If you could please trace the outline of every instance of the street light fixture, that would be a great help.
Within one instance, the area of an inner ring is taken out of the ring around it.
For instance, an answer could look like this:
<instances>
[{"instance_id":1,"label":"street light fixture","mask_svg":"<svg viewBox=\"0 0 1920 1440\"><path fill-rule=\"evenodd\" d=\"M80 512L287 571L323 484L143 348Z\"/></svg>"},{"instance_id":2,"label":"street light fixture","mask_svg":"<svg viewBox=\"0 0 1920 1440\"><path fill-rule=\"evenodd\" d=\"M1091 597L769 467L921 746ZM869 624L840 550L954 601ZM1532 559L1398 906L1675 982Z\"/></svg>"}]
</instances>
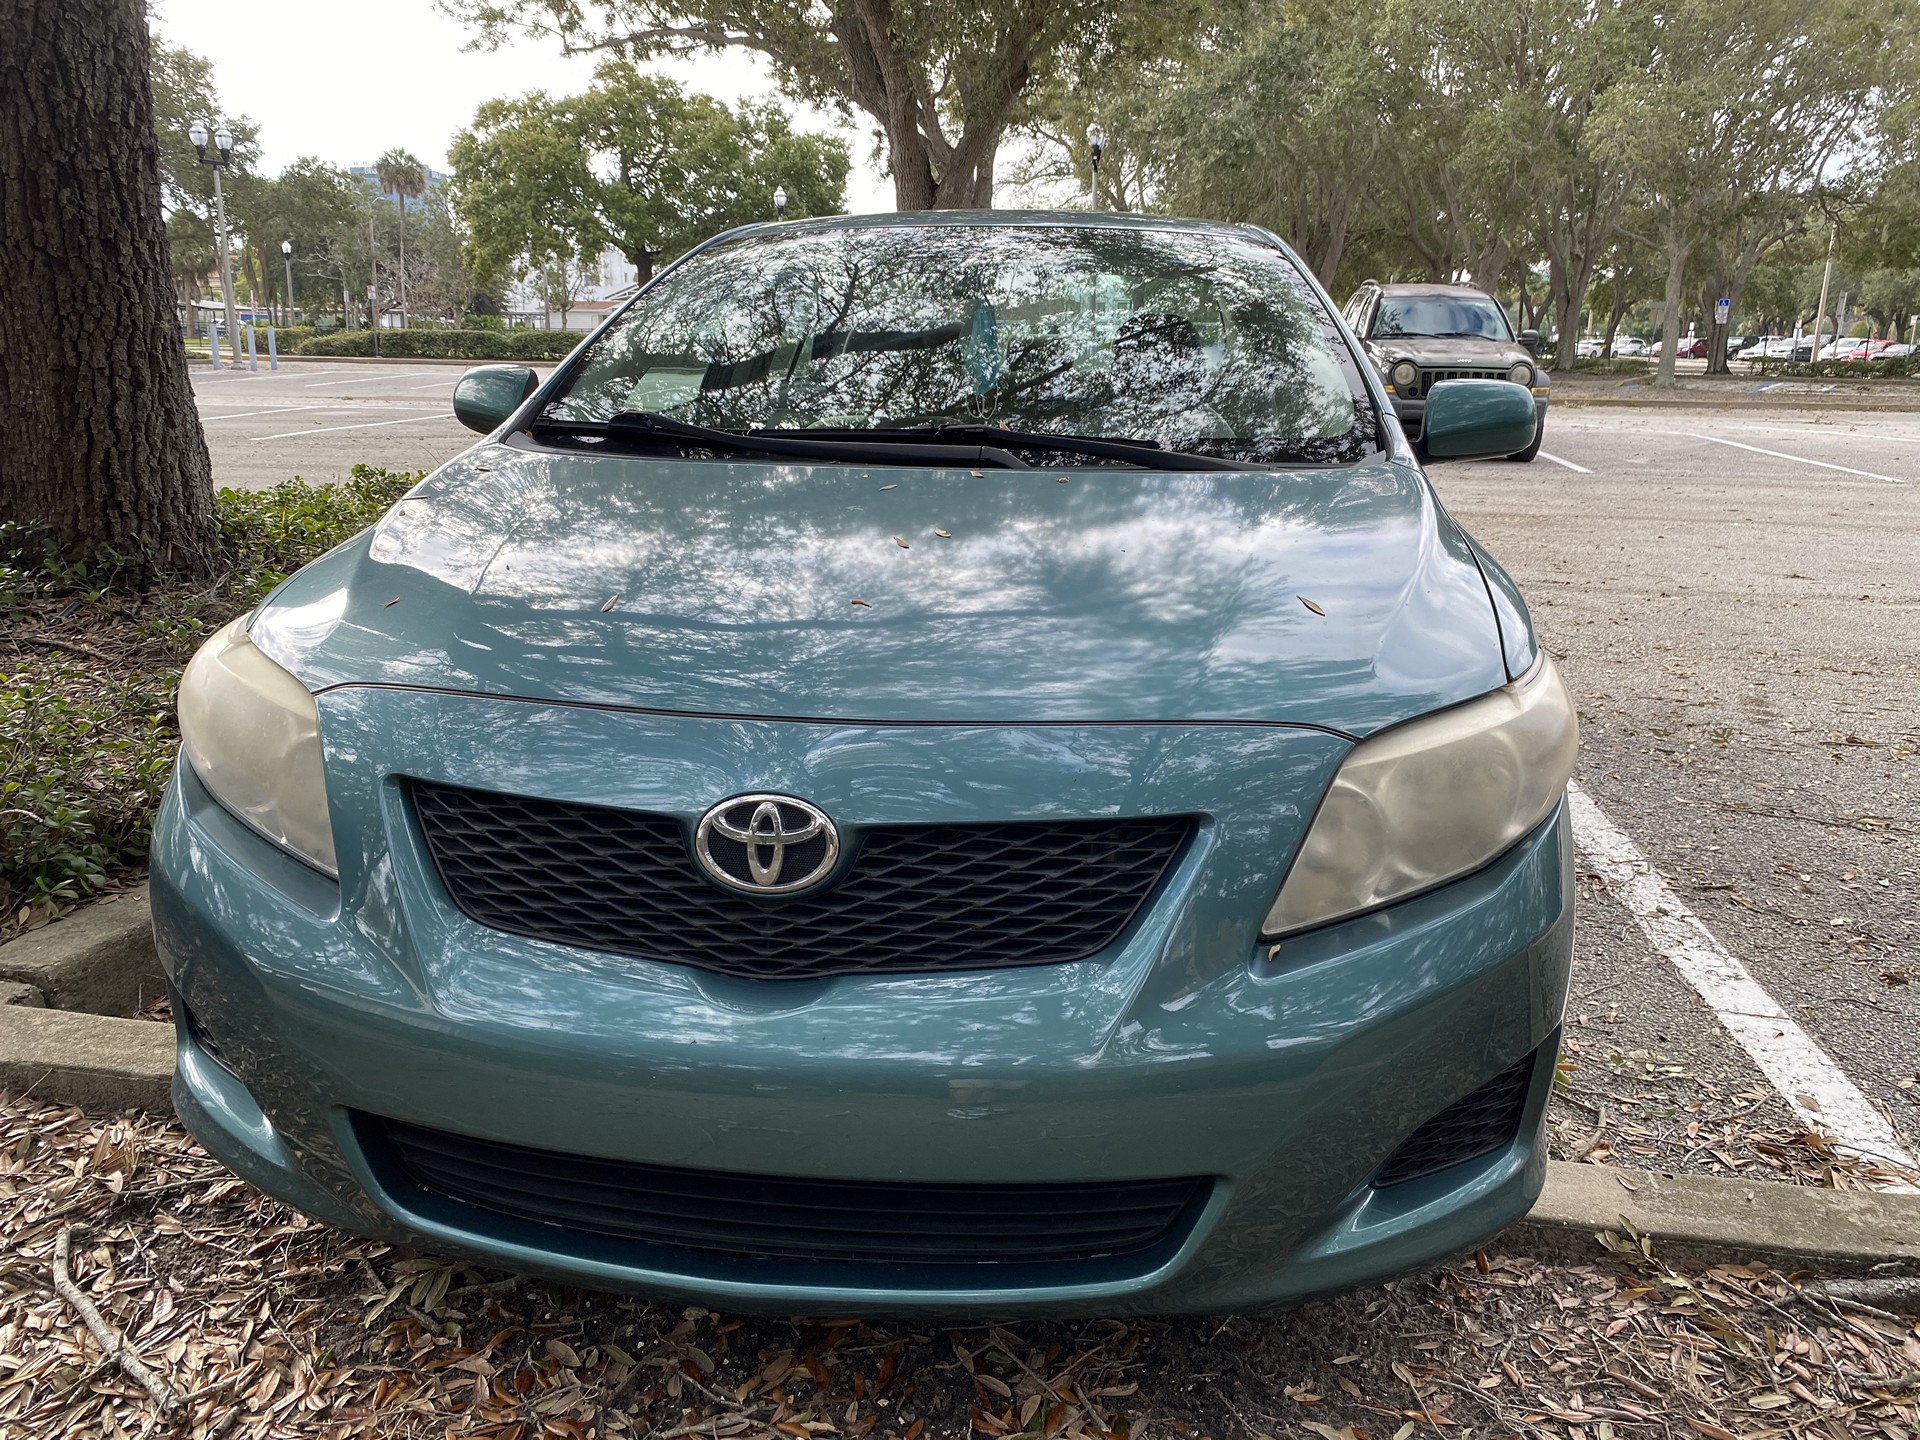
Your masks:
<instances>
[{"instance_id":1,"label":"street light fixture","mask_svg":"<svg viewBox=\"0 0 1920 1440\"><path fill-rule=\"evenodd\" d=\"M1089 125L1086 133L1090 151L1093 208L1097 210L1103 207L1098 185L1099 167L1108 137L1102 125L1096 121Z\"/></svg>"},{"instance_id":2,"label":"street light fixture","mask_svg":"<svg viewBox=\"0 0 1920 1440\"><path fill-rule=\"evenodd\" d=\"M235 365L239 365L241 349L235 308L230 248L221 177L221 171L232 164L233 136L223 123L211 136L215 151L213 158L208 155L209 130L204 122L196 120L188 128L188 137L194 148L199 162L213 167L217 230L220 256L225 323Z\"/></svg>"},{"instance_id":3,"label":"street light fixture","mask_svg":"<svg viewBox=\"0 0 1920 1440\"><path fill-rule=\"evenodd\" d=\"M285 267L286 295L285 309L286 317L285 323L291 326L294 322L294 295L290 264L293 247L289 237L280 242Z\"/></svg>"},{"instance_id":4,"label":"street light fixture","mask_svg":"<svg viewBox=\"0 0 1920 1440\"><path fill-rule=\"evenodd\" d=\"M773 198L777 219L783 219L788 201L788 196L783 186L777 186L773 194Z\"/></svg>"}]
</instances>

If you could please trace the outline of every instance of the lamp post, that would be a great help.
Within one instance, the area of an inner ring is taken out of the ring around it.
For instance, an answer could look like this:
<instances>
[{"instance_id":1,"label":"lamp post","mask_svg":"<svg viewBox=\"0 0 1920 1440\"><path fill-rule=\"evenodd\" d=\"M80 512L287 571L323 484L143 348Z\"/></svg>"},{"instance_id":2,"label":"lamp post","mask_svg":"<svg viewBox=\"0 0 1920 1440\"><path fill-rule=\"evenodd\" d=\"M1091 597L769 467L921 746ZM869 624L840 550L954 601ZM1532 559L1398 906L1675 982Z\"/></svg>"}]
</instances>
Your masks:
<instances>
[{"instance_id":1,"label":"lamp post","mask_svg":"<svg viewBox=\"0 0 1920 1440\"><path fill-rule=\"evenodd\" d=\"M188 136L195 149L199 162L213 167L217 233L220 255L225 322L235 365L240 361L240 347L234 299L230 249L221 175L221 171L232 163L233 136L223 124L210 136L216 151L210 159L208 152L209 131L204 122L196 120L189 127Z\"/></svg>"},{"instance_id":2,"label":"lamp post","mask_svg":"<svg viewBox=\"0 0 1920 1440\"><path fill-rule=\"evenodd\" d=\"M282 240L281 247L285 269L286 295L285 311L286 315L286 324L290 326L294 323L294 294L291 273L291 256L293 248L290 238Z\"/></svg>"},{"instance_id":3,"label":"lamp post","mask_svg":"<svg viewBox=\"0 0 1920 1440\"><path fill-rule=\"evenodd\" d=\"M776 215L776 219L784 219L788 196L783 186L777 186L773 194L773 198Z\"/></svg>"},{"instance_id":4,"label":"lamp post","mask_svg":"<svg viewBox=\"0 0 1920 1440\"><path fill-rule=\"evenodd\" d=\"M1108 138L1103 126L1096 122L1090 124L1086 133L1089 145L1091 164L1091 188L1093 209L1098 210L1104 208L1098 186L1099 169L1101 160Z\"/></svg>"}]
</instances>

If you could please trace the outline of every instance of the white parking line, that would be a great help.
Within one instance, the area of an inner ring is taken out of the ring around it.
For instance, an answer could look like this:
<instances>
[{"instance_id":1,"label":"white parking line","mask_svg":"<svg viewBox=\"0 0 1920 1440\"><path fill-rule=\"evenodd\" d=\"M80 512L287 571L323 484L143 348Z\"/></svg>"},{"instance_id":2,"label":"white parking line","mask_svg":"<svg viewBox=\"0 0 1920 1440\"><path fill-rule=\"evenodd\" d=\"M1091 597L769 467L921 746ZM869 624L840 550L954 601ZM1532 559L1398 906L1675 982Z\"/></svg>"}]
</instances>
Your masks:
<instances>
[{"instance_id":1,"label":"white parking line","mask_svg":"<svg viewBox=\"0 0 1920 1440\"><path fill-rule=\"evenodd\" d=\"M261 441L364 428L375 428L444 419L451 420L452 416L437 411L431 414L401 419L317 427L265 436L250 437L256 441Z\"/></svg>"},{"instance_id":2,"label":"white parking line","mask_svg":"<svg viewBox=\"0 0 1920 1440\"><path fill-rule=\"evenodd\" d=\"M1907 483L1899 478L1846 466L1812 459L1696 432L1668 431L1663 433L1697 439L1804 464L1896 484Z\"/></svg>"},{"instance_id":3,"label":"white parking line","mask_svg":"<svg viewBox=\"0 0 1920 1440\"><path fill-rule=\"evenodd\" d=\"M323 386L340 386L377 381L387 381L397 378L403 378L405 372L384 372L369 376L364 376L358 380L325 381L309 383L303 388L319 388Z\"/></svg>"},{"instance_id":4,"label":"white parking line","mask_svg":"<svg viewBox=\"0 0 1920 1440\"><path fill-rule=\"evenodd\" d=\"M429 384L403 387L410 391L414 391L457 385L460 382L453 380L439 382L433 382Z\"/></svg>"},{"instance_id":5,"label":"white parking line","mask_svg":"<svg viewBox=\"0 0 1920 1440\"><path fill-rule=\"evenodd\" d=\"M221 420L300 411L321 410L341 408L322 405L299 405L239 412L230 414L204 415L203 420Z\"/></svg>"},{"instance_id":6,"label":"white parking line","mask_svg":"<svg viewBox=\"0 0 1920 1440\"><path fill-rule=\"evenodd\" d=\"M1590 474L1594 473L1591 469L1553 454L1541 450L1537 452L1538 458L1546 460L1580 474Z\"/></svg>"},{"instance_id":7,"label":"white parking line","mask_svg":"<svg viewBox=\"0 0 1920 1440\"><path fill-rule=\"evenodd\" d=\"M1824 1134L1837 1150L1920 1174L1920 1164L1868 1098L1811 1036L1778 1005L1737 958L1728 953L1664 881L1634 843L1612 823L1578 784L1569 784L1568 799L1576 844L1655 947L1679 972L1809 1128ZM1912 1191L1917 1186L1897 1183L1886 1188Z\"/></svg>"}]
</instances>

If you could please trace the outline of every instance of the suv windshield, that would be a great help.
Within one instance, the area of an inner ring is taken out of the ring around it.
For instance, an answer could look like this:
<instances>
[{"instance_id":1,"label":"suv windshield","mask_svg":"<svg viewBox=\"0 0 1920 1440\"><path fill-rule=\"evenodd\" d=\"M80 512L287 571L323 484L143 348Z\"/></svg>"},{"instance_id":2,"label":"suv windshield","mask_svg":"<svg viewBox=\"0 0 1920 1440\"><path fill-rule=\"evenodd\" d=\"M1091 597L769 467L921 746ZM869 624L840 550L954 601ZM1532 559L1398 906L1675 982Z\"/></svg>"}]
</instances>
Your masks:
<instances>
[{"instance_id":1,"label":"suv windshield","mask_svg":"<svg viewBox=\"0 0 1920 1440\"><path fill-rule=\"evenodd\" d=\"M909 226L888 225L751 235L694 256L662 277L582 358L542 414L548 422L601 422L635 410L714 429L836 432L977 426L1068 436L1147 439L1171 449L1258 463L1356 460L1375 445L1375 418L1329 315L1286 255L1252 237L1178 230L1065 225Z\"/></svg>"},{"instance_id":2,"label":"suv windshield","mask_svg":"<svg viewBox=\"0 0 1920 1440\"><path fill-rule=\"evenodd\" d=\"M1463 336L1510 342L1513 338L1503 311L1491 298L1436 295L1382 296L1370 338L1386 338L1420 336Z\"/></svg>"}]
</instances>

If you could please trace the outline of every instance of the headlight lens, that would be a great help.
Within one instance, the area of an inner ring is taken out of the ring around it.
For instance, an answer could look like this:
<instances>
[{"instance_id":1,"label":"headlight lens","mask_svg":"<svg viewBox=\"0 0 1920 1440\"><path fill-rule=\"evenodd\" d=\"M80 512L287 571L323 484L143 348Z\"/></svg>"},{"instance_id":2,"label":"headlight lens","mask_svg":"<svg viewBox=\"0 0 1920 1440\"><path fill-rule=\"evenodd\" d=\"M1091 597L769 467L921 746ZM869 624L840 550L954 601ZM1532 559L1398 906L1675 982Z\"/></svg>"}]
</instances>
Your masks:
<instances>
[{"instance_id":1,"label":"headlight lens","mask_svg":"<svg viewBox=\"0 0 1920 1440\"><path fill-rule=\"evenodd\" d=\"M223 806L260 833L327 875L338 875L328 807L316 704L304 685L250 643L241 618L221 629L196 653L183 674L177 699L184 751L199 779Z\"/></svg>"},{"instance_id":2,"label":"headlight lens","mask_svg":"<svg viewBox=\"0 0 1920 1440\"><path fill-rule=\"evenodd\" d=\"M1389 375L1398 390L1406 390L1416 385L1419 377L1418 367L1411 360L1402 360L1393 365Z\"/></svg>"},{"instance_id":3,"label":"headlight lens","mask_svg":"<svg viewBox=\"0 0 1920 1440\"><path fill-rule=\"evenodd\" d=\"M1526 362L1517 362L1509 369L1508 378L1512 383L1530 386L1534 377L1534 367Z\"/></svg>"},{"instance_id":4,"label":"headlight lens","mask_svg":"<svg viewBox=\"0 0 1920 1440\"><path fill-rule=\"evenodd\" d=\"M1528 675L1496 692L1441 713L1407 723L1357 745L1342 764L1262 927L1269 938L1365 911L1470 872L1491 861L1553 812L1572 774L1578 740L1574 705L1556 669L1544 653Z\"/></svg>"}]
</instances>

